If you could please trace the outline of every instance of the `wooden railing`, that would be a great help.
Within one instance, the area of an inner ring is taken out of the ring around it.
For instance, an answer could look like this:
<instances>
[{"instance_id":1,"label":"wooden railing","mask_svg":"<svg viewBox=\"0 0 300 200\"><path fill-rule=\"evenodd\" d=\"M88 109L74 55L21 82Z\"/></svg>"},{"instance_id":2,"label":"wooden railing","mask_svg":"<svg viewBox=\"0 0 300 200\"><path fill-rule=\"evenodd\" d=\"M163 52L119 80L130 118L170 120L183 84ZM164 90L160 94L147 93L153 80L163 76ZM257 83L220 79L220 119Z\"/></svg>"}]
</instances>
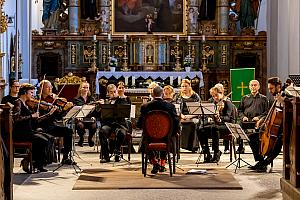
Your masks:
<instances>
[{"instance_id":1,"label":"wooden railing","mask_svg":"<svg viewBox=\"0 0 300 200\"><path fill-rule=\"evenodd\" d=\"M282 191L283 199L300 199L300 97L294 97L291 99L285 101L284 112L284 119L283 136L283 177L280 182Z\"/></svg>"},{"instance_id":2,"label":"wooden railing","mask_svg":"<svg viewBox=\"0 0 300 200\"><path fill-rule=\"evenodd\" d=\"M11 111L13 106L10 104L0 104L0 108L2 111L0 115L1 139L3 140L3 144L0 140L1 144L0 147L2 151L0 151L1 156L3 156L3 159L0 159L1 164L0 165L1 170L2 168L2 173L4 173L4 176L0 175L0 185L1 183L0 192L0 200L2 200L1 197L5 200L12 200L13 198L13 183L12 179L13 171L13 155L12 134L12 116Z\"/></svg>"}]
</instances>

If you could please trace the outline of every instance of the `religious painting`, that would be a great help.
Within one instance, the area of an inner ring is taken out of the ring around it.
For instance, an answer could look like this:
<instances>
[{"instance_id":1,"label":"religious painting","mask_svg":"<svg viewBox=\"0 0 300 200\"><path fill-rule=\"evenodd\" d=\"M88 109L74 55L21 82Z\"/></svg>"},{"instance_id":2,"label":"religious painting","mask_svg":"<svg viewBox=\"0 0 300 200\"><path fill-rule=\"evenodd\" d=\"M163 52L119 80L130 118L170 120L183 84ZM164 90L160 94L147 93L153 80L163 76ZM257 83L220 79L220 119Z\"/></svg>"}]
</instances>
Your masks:
<instances>
[{"instance_id":1,"label":"religious painting","mask_svg":"<svg viewBox=\"0 0 300 200\"><path fill-rule=\"evenodd\" d=\"M156 35L167 34L171 35L174 34L186 34L186 12L187 14L186 5L186 1L182 0L112 0L112 33L116 35L128 34L135 35L143 35L147 33Z\"/></svg>"},{"instance_id":2,"label":"religious painting","mask_svg":"<svg viewBox=\"0 0 300 200\"><path fill-rule=\"evenodd\" d=\"M94 48L91 44L90 46L83 46L83 63L92 63L94 55Z\"/></svg>"}]
</instances>

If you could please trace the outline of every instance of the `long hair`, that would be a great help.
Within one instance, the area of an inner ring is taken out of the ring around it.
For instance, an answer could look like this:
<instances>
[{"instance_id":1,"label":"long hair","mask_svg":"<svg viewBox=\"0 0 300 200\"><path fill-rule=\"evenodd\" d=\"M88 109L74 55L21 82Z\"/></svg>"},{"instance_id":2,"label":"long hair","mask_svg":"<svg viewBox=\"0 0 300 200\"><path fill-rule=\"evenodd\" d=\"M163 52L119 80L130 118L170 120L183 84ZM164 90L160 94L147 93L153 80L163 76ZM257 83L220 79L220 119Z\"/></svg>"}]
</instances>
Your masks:
<instances>
[{"instance_id":1,"label":"long hair","mask_svg":"<svg viewBox=\"0 0 300 200\"><path fill-rule=\"evenodd\" d=\"M190 92L192 96L194 94L194 92L191 86L191 81L188 79L182 79L180 86L181 85L184 83L188 84L190 87ZM183 96L182 90L180 93L181 96Z\"/></svg>"},{"instance_id":2,"label":"long hair","mask_svg":"<svg viewBox=\"0 0 300 200\"><path fill-rule=\"evenodd\" d=\"M91 85L86 81L82 82L81 81L80 87L79 85L77 96L75 97L80 97L81 95L81 91L83 87L83 84L87 84L89 86ZM87 95L90 96L91 96L91 94L90 90L89 90Z\"/></svg>"}]
</instances>

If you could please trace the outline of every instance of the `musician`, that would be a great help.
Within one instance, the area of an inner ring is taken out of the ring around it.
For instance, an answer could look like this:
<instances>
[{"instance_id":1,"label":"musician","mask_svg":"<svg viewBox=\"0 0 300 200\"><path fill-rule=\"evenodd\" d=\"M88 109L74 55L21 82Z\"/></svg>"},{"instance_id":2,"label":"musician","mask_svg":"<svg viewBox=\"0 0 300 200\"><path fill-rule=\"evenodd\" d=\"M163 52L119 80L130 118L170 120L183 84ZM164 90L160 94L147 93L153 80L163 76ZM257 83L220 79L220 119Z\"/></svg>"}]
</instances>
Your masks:
<instances>
[{"instance_id":1,"label":"musician","mask_svg":"<svg viewBox=\"0 0 300 200\"><path fill-rule=\"evenodd\" d=\"M230 122L231 124L234 120L232 114L233 106L232 102L228 99L224 97L224 94L222 90L218 87L214 87L210 89L210 93L213 98L214 102L216 106L216 115L214 119L215 124L207 125L198 131L198 136L203 152L206 156L204 162L214 162L218 163L220 159L220 157L222 153L219 149L219 142L220 134L226 133L227 132L227 128L226 127L225 122ZM214 152L212 159L211 160L210 152L208 144L208 139L210 135L212 139L212 148Z\"/></svg>"},{"instance_id":2,"label":"musician","mask_svg":"<svg viewBox=\"0 0 300 200\"><path fill-rule=\"evenodd\" d=\"M4 97L3 98L1 102L1 104L6 104L8 102L12 104L14 104L14 101L18 99L18 94L20 86L20 84L17 80L13 80L11 84L10 90L10 94Z\"/></svg>"},{"instance_id":3,"label":"musician","mask_svg":"<svg viewBox=\"0 0 300 200\"><path fill-rule=\"evenodd\" d=\"M14 123L13 126L13 140L19 142L32 142L33 167L37 169L37 172L45 172L48 170L43 168L48 162L52 162L52 160L47 160L47 156L49 144L51 139L50 137L40 133L33 131L36 127L34 126L36 121L39 117L39 112L34 112L27 106L26 101L33 99L34 90L34 86L30 84L23 84L20 88L19 93L18 91L19 98L14 101L14 106L12 110ZM29 161L24 158L21 162L22 167L25 172L30 173L28 166ZM56 108L50 110L50 112L54 112Z\"/></svg>"},{"instance_id":4,"label":"musician","mask_svg":"<svg viewBox=\"0 0 300 200\"><path fill-rule=\"evenodd\" d=\"M49 134L55 137L63 137L64 145L63 158L61 162L63 164L69 164L67 165L75 164L69 157L69 153L71 152L72 146L72 136L73 132L70 128L60 125L59 125L55 122L62 119L62 115L66 113L62 111L65 109L63 108L59 108L60 112L58 111L47 117L47 119L40 122L38 126L40 127ZM52 85L50 81L46 80L42 80L40 83L40 92L41 100L46 101L50 103L56 104L57 99L59 98L56 94L52 93ZM74 104L70 102L65 102L64 106L68 107ZM40 115L48 114L44 111L41 111Z\"/></svg>"},{"instance_id":5,"label":"musician","mask_svg":"<svg viewBox=\"0 0 300 200\"><path fill-rule=\"evenodd\" d=\"M154 110L160 110L165 111L169 113L173 121L173 136L178 132L179 128L179 124L180 122L178 117L176 113L176 110L174 105L166 101L163 101L163 90L160 86L156 86L153 90L152 94L154 98L153 100L147 103L142 105L141 110L141 114L139 118L137 123L137 127L142 128L143 120L146 114ZM163 172L165 169L166 156L166 152L160 152L160 161L159 163L155 152L149 152L149 156L150 164L151 162L153 164L153 168L151 172L152 174L156 174L159 171ZM142 138L145 139L147 138Z\"/></svg>"},{"instance_id":6,"label":"musician","mask_svg":"<svg viewBox=\"0 0 300 200\"><path fill-rule=\"evenodd\" d=\"M153 88L159 85L158 84L158 83L153 81L153 82L150 83L147 89L147 91L149 94L149 96L147 97L143 97L143 104L148 102L152 100L153 100L153 94L152 96L153 92Z\"/></svg>"},{"instance_id":7,"label":"musician","mask_svg":"<svg viewBox=\"0 0 300 200\"><path fill-rule=\"evenodd\" d=\"M242 122L242 124L248 122L254 122L256 123L266 116L268 112L269 106L268 100L266 96L259 93L260 85L260 83L256 80L251 80L249 83L249 88L251 93L242 97L238 110L239 116ZM239 141L239 148L238 146L237 152L244 153L245 150L243 146L243 141Z\"/></svg>"},{"instance_id":8,"label":"musician","mask_svg":"<svg viewBox=\"0 0 300 200\"><path fill-rule=\"evenodd\" d=\"M96 121L93 117L91 120L92 121L86 122L82 120L78 119L75 120L76 125L76 129L79 136L78 146L79 146L83 147L83 143L84 139L85 129L89 129L88 143L90 147L93 147L94 145L93 137L94 137L97 127L96 125ZM79 87L77 96L73 99L73 101L74 105L78 106L82 106L90 103L95 102L95 100L91 95L91 93L89 87L89 83L87 82L82 82Z\"/></svg>"},{"instance_id":9,"label":"musician","mask_svg":"<svg viewBox=\"0 0 300 200\"><path fill-rule=\"evenodd\" d=\"M249 144L252 150L254 157L255 161L259 161L254 165L249 168L258 172L266 172L267 170L267 166L277 157L281 150L282 146L282 125L279 132L278 131L277 139L274 146L272 151L265 158L261 155L259 153L260 138L259 137L259 131L255 132L255 134L249 135L249 140L250 138ZM277 100L275 106L280 109L283 109L283 105L284 97L282 97L282 83L279 77L272 77L268 79L268 89L270 93L273 97L270 101L270 105L272 105L275 100Z\"/></svg>"},{"instance_id":10,"label":"musician","mask_svg":"<svg viewBox=\"0 0 300 200\"><path fill-rule=\"evenodd\" d=\"M164 87L163 90L163 99L168 102L173 103L175 103L174 94L175 96L174 88L170 85L168 85Z\"/></svg>"},{"instance_id":11,"label":"musician","mask_svg":"<svg viewBox=\"0 0 300 200\"><path fill-rule=\"evenodd\" d=\"M189 113L186 103L187 102L197 102L201 101L199 95L195 92L193 90L191 86L191 81L187 79L183 79L181 82L181 87L180 92L175 98L175 102L179 104L180 104L181 114L182 129L181 140L181 147L190 151L196 151L198 143L197 139L195 135L196 126L194 122L190 120L192 118L188 115Z\"/></svg>"},{"instance_id":12,"label":"musician","mask_svg":"<svg viewBox=\"0 0 300 200\"><path fill-rule=\"evenodd\" d=\"M125 86L124 82L120 81L118 84L117 89L118 96L116 100L115 104L131 104L131 99L127 96L125 94Z\"/></svg>"},{"instance_id":13,"label":"musician","mask_svg":"<svg viewBox=\"0 0 300 200\"><path fill-rule=\"evenodd\" d=\"M102 121L101 120L102 126L99 132L99 136L100 140L102 157L99 162L102 163L110 162L110 158L109 153L110 153L114 154L115 158L115 162L119 162L120 160L121 150L121 146L123 143L125 139L126 133L128 131L128 127L126 122L125 119L112 119L108 120ZM119 92L122 96L119 97L117 93L117 89L115 85L110 83L107 87L107 93L109 97L105 102L105 104L128 104L131 102L129 102L124 101L128 98L124 98L123 92ZM118 87L120 91L125 89L121 88L125 85L121 84L120 83Z\"/></svg>"}]
</instances>

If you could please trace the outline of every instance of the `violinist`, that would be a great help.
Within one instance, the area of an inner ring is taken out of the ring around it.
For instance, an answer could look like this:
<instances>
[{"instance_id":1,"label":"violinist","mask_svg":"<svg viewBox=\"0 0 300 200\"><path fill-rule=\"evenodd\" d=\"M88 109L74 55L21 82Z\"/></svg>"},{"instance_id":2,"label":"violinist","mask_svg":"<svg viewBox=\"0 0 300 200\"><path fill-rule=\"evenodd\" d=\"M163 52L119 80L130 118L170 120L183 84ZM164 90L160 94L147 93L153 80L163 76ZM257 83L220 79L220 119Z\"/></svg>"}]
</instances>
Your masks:
<instances>
[{"instance_id":1,"label":"violinist","mask_svg":"<svg viewBox=\"0 0 300 200\"><path fill-rule=\"evenodd\" d=\"M152 81L149 85L147 89L147 91L149 94L149 96L145 97L143 97L143 104L148 102L152 100L153 100L153 90L157 85L158 87L158 83L154 81Z\"/></svg>"},{"instance_id":2,"label":"violinist","mask_svg":"<svg viewBox=\"0 0 300 200\"><path fill-rule=\"evenodd\" d=\"M74 164L72 160L69 157L69 153L71 152L72 146L72 136L73 132L72 129L57 124L56 121L61 119L62 117L63 112L58 112L57 110L54 114L50 115L48 115L46 120L43 120L40 124L39 122L39 127L43 128L47 133L55 137L63 137L64 145L64 150L63 155L62 164L70 164L68 165ZM50 81L46 80L42 80L40 83L40 96L42 101L44 101L55 104L56 100L58 97L56 94L52 93L52 85ZM67 107L74 104L70 103L72 102L67 102L63 104ZM41 111L41 115L47 114L47 111Z\"/></svg>"},{"instance_id":3,"label":"violinist","mask_svg":"<svg viewBox=\"0 0 300 200\"><path fill-rule=\"evenodd\" d=\"M121 150L121 146L123 143L125 139L126 133L128 130L128 125L125 120L126 119L120 119L117 121L114 120L116 119L113 119L109 120L101 121L102 126L99 132L99 135L101 147L102 158L100 159L100 163L103 163L110 162L110 158L109 153L114 154L115 158L115 162L119 162L120 160ZM124 96L124 86L121 82L118 87L119 96L117 92L117 87L113 84L109 84L107 87L107 95L110 97L104 102L107 104L129 104L132 102L126 101L127 97Z\"/></svg>"},{"instance_id":4,"label":"violinist","mask_svg":"<svg viewBox=\"0 0 300 200\"><path fill-rule=\"evenodd\" d=\"M267 166L278 156L281 151L282 145L282 135L283 137L282 128L282 123L280 129L281 130L279 130L275 144L272 151L265 157L259 154L260 137L260 133L258 131L251 135L249 135L249 140L250 138L249 144L252 150L254 157L255 161L259 161L254 165L249 168L258 172L266 172L267 170ZM280 94L282 94L282 83L279 77L272 77L268 79L268 89L270 93L272 96L272 98L269 105L272 105L275 100L276 100L275 105L276 108L283 109L283 105L284 97Z\"/></svg>"},{"instance_id":5,"label":"violinist","mask_svg":"<svg viewBox=\"0 0 300 200\"><path fill-rule=\"evenodd\" d=\"M192 121L187 107L186 102L198 102L201 100L198 94L194 91L193 90L191 86L191 81L187 79L182 79L181 84L180 92L175 98L175 102L179 104L180 104L181 114L182 129L181 140L181 147L190 151L196 151L197 148L198 150L198 143L196 135L196 126L194 122Z\"/></svg>"},{"instance_id":6,"label":"violinist","mask_svg":"<svg viewBox=\"0 0 300 200\"><path fill-rule=\"evenodd\" d=\"M175 95L174 88L172 86L168 85L164 87L163 90L163 99L168 102L173 103L175 103L174 96Z\"/></svg>"},{"instance_id":7,"label":"violinist","mask_svg":"<svg viewBox=\"0 0 300 200\"><path fill-rule=\"evenodd\" d=\"M242 125L248 122L258 123L261 120L267 115L268 111L268 100L266 96L259 93L260 85L260 83L256 80L251 80L249 83L249 88L251 93L242 97L238 110L239 116L242 122ZM239 148L238 146L237 152L242 153L244 153L244 149L242 141L239 142Z\"/></svg>"},{"instance_id":8,"label":"violinist","mask_svg":"<svg viewBox=\"0 0 300 200\"><path fill-rule=\"evenodd\" d=\"M233 105L231 101L229 99L225 98L224 97L223 91L218 87L214 87L210 89L210 93L213 98L214 102L216 106L216 114L214 118L214 124L208 125L202 128L198 131L198 137L205 156L204 161L205 162L214 162L218 163L220 159L220 157L222 153L219 149L219 142L220 134L226 133L227 129L225 123L226 122L230 122L231 124L234 120L232 114L233 109ZM210 135L212 139L212 148L214 152L214 154L212 158L211 157L209 148L208 143L208 139Z\"/></svg>"},{"instance_id":9,"label":"violinist","mask_svg":"<svg viewBox=\"0 0 300 200\"><path fill-rule=\"evenodd\" d=\"M33 97L34 90L34 86L30 84L24 84L20 87L19 94L19 98L14 102L14 106L12 111L13 115L14 124L13 125L13 137L14 141L23 142L32 142L33 167L39 172L45 172L48 171L42 167L48 163L53 161L47 160L47 155L50 139L51 141L51 136L47 136L41 133L33 131L35 128L35 122L39 117L39 112L34 112L27 106L26 101L31 100ZM21 162L21 166L25 172L30 173L28 166L30 160L23 159ZM55 109L51 109L51 113L55 111Z\"/></svg>"},{"instance_id":10,"label":"violinist","mask_svg":"<svg viewBox=\"0 0 300 200\"><path fill-rule=\"evenodd\" d=\"M83 120L77 119L76 120L76 129L79 136L79 139L78 146L83 146L84 137L85 129L87 128L89 131L88 142L90 147L93 147L94 145L93 137L95 134L97 126L96 125L96 120L93 120L93 122L84 122ZM95 100L91 95L91 93L89 89L89 83L85 82L82 82L79 87L77 96L73 99L73 101L74 105L81 106L85 105L83 104L88 104L94 102L95 102Z\"/></svg>"},{"instance_id":11,"label":"violinist","mask_svg":"<svg viewBox=\"0 0 300 200\"><path fill-rule=\"evenodd\" d=\"M117 90L118 96L116 101L115 104L131 104L131 99L127 96L125 94L125 86L124 82L119 81L121 82L118 83Z\"/></svg>"},{"instance_id":12,"label":"violinist","mask_svg":"<svg viewBox=\"0 0 300 200\"><path fill-rule=\"evenodd\" d=\"M12 104L14 104L14 101L18 99L18 94L20 86L20 84L17 80L13 80L11 84L10 90L10 94L4 97L3 98L1 102L2 104L6 104L8 102Z\"/></svg>"}]
</instances>

